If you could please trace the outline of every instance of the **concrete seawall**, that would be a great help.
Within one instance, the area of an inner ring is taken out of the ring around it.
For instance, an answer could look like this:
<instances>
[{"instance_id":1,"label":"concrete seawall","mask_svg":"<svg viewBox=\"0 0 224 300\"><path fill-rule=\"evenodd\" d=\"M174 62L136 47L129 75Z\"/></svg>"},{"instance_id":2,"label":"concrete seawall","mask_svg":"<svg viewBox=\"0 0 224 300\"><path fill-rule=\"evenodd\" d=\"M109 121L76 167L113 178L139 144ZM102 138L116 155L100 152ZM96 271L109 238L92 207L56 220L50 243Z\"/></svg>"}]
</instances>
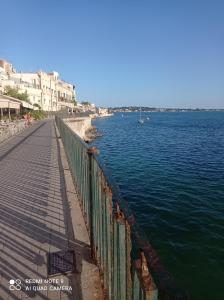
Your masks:
<instances>
[{"instance_id":1,"label":"concrete seawall","mask_svg":"<svg viewBox=\"0 0 224 300\"><path fill-rule=\"evenodd\" d=\"M91 118L89 117L81 117L79 118L70 118L64 119L64 120L69 127L78 135L84 140L88 140L88 138L86 134L92 127Z\"/></svg>"}]
</instances>

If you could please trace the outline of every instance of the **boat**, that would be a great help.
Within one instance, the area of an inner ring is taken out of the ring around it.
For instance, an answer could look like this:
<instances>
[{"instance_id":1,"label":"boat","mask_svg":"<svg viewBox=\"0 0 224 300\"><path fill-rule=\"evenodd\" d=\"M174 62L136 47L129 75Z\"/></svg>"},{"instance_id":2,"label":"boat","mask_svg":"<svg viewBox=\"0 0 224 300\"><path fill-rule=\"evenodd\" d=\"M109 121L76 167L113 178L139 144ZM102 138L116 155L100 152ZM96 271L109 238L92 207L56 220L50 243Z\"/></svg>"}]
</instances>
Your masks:
<instances>
[{"instance_id":1,"label":"boat","mask_svg":"<svg viewBox=\"0 0 224 300\"><path fill-rule=\"evenodd\" d=\"M144 120L141 115L141 106L140 109L140 117L138 121L139 124L143 124L144 122Z\"/></svg>"}]
</instances>

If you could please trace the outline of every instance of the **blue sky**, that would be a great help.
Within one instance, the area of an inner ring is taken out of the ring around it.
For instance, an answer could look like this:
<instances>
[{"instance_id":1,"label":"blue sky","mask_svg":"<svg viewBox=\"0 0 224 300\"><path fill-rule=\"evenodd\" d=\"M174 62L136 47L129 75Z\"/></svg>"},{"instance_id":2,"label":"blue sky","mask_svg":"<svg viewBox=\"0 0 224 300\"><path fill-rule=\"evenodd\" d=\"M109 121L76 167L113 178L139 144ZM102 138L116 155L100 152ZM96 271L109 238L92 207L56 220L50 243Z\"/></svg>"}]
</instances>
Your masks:
<instances>
[{"instance_id":1,"label":"blue sky","mask_svg":"<svg viewBox=\"0 0 224 300\"><path fill-rule=\"evenodd\" d=\"M0 57L10 60L18 70L33 71L40 69L48 71L54 70L58 71L63 79L76 85L78 99L82 101L87 100L103 106L135 105L165 107L185 107L224 108L224 1L214 0L168 0L105 0L101 1L93 0L86 1L32 0L1 1L1 12L0 23L1 29L0 52Z\"/></svg>"}]
</instances>

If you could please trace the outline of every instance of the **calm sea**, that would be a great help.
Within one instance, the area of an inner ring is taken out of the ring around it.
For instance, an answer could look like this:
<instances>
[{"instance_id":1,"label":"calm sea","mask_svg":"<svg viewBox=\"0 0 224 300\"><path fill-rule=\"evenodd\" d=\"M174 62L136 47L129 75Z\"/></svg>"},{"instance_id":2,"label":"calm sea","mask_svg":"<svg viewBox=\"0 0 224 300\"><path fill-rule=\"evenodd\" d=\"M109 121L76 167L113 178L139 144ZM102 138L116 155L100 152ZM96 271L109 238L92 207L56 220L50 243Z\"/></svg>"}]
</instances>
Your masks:
<instances>
[{"instance_id":1,"label":"calm sea","mask_svg":"<svg viewBox=\"0 0 224 300\"><path fill-rule=\"evenodd\" d=\"M97 140L93 143L100 149L100 156L120 187L122 196L130 205L138 222L159 254L165 266L175 276L176 280L188 290L193 300L219 300L224 299L224 112L199 112L169 113L143 113L143 118L150 117L143 125L138 125L139 113L133 113L117 113L112 118L99 119L94 122L100 132L105 135Z\"/></svg>"}]
</instances>

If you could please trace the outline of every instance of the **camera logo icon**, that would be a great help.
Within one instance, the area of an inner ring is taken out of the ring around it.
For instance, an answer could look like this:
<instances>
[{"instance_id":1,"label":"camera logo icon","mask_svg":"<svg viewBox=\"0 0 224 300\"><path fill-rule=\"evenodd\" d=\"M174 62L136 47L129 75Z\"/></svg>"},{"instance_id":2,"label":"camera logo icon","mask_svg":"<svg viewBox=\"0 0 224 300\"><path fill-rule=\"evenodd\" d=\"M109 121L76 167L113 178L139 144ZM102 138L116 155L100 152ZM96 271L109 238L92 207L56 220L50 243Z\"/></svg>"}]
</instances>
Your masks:
<instances>
[{"instance_id":1,"label":"camera logo icon","mask_svg":"<svg viewBox=\"0 0 224 300\"><path fill-rule=\"evenodd\" d=\"M15 279L10 279L9 284L10 284L9 287L10 290L21 290L21 280L19 279L13 280Z\"/></svg>"}]
</instances>

